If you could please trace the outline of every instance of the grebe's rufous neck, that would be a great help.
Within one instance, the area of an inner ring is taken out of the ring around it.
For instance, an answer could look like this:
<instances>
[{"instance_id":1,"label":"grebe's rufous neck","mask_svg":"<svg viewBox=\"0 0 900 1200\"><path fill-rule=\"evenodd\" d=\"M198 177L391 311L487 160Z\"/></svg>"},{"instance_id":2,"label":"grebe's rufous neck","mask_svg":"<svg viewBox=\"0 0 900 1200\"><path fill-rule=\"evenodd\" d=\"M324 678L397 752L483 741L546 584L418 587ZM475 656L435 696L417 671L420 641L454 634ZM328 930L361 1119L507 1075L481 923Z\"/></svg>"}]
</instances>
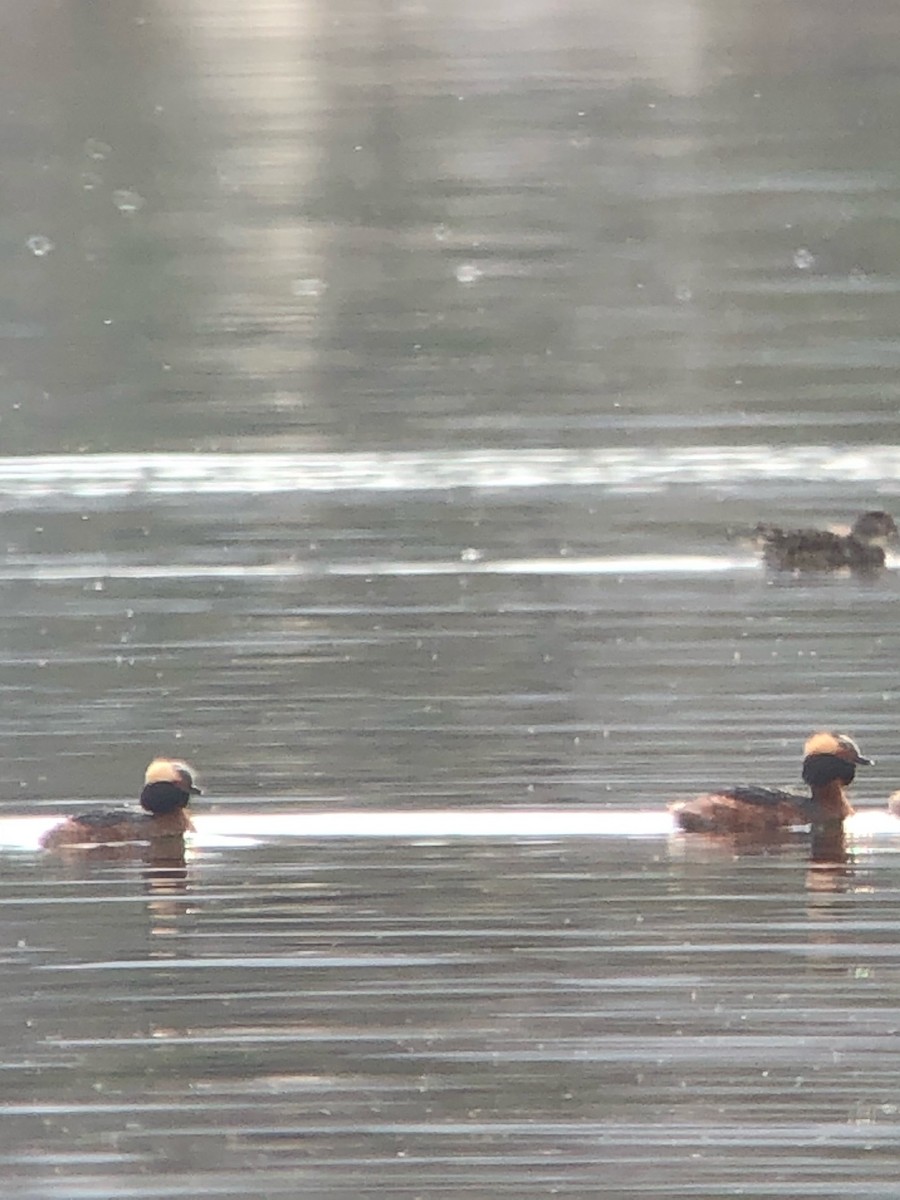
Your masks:
<instances>
[{"instance_id":1,"label":"grebe's rufous neck","mask_svg":"<svg viewBox=\"0 0 900 1200\"><path fill-rule=\"evenodd\" d=\"M886 562L885 548L900 543L900 533L894 520L887 512L879 510L865 513L858 517L848 534L814 528L786 530L774 525L761 523L754 529L754 540L767 566L775 570L799 572L824 572L842 570L865 573L882 569Z\"/></svg>"},{"instance_id":2,"label":"grebe's rufous neck","mask_svg":"<svg viewBox=\"0 0 900 1200\"><path fill-rule=\"evenodd\" d=\"M765 836L797 826L810 825L815 829L840 823L854 812L844 790L853 782L857 765L871 765L872 761L862 755L855 741L847 735L819 731L811 736L805 744L802 777L812 790L810 797L762 787L738 787L709 793L670 806L676 821L683 831L719 834L745 834Z\"/></svg>"},{"instance_id":3,"label":"grebe's rufous neck","mask_svg":"<svg viewBox=\"0 0 900 1200\"><path fill-rule=\"evenodd\" d=\"M67 818L47 832L41 839L41 847L54 850L59 847L108 843L155 841L162 838L180 838L194 828L186 811L191 794L199 794L201 790L195 783L192 769L183 761L157 757L147 768L139 801L143 811L132 809L94 810Z\"/></svg>"}]
</instances>

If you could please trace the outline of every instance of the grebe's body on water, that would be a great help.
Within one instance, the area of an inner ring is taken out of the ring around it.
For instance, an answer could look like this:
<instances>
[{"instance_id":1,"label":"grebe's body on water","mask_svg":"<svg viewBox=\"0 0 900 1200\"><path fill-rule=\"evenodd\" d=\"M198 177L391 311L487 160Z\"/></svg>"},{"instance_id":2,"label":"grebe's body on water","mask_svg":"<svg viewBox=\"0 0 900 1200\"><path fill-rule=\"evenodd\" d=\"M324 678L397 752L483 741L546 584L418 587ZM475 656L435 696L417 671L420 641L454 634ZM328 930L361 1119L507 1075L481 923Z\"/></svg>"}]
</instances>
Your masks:
<instances>
[{"instance_id":1,"label":"grebe's body on water","mask_svg":"<svg viewBox=\"0 0 900 1200\"><path fill-rule=\"evenodd\" d=\"M195 785L192 769L183 762L166 758L159 758L150 763L145 774L144 786L140 796L141 810L124 808L88 811L68 818L48 831L41 839L42 848L51 850L70 846L133 842L154 842L162 839L181 838L193 828L187 809L191 794L200 794L200 788Z\"/></svg>"},{"instance_id":2,"label":"grebe's body on water","mask_svg":"<svg viewBox=\"0 0 900 1200\"><path fill-rule=\"evenodd\" d=\"M811 826L814 832L830 829L842 829L844 819L854 813L845 790L854 780L856 765L871 765L872 760L862 756L856 742L847 735L821 732L811 736L805 744L802 777L811 789L809 797L775 789L751 786L712 792L670 806L677 824L683 831L716 834L734 834L767 837L797 826Z\"/></svg>"},{"instance_id":3,"label":"grebe's body on water","mask_svg":"<svg viewBox=\"0 0 900 1200\"><path fill-rule=\"evenodd\" d=\"M842 570L861 573L878 571L886 565L885 548L900 541L897 526L890 514L883 511L871 511L861 515L847 534L825 529L810 528L787 530L765 523L758 524L754 531L754 540L767 567L778 571L807 572L829 572Z\"/></svg>"}]
</instances>

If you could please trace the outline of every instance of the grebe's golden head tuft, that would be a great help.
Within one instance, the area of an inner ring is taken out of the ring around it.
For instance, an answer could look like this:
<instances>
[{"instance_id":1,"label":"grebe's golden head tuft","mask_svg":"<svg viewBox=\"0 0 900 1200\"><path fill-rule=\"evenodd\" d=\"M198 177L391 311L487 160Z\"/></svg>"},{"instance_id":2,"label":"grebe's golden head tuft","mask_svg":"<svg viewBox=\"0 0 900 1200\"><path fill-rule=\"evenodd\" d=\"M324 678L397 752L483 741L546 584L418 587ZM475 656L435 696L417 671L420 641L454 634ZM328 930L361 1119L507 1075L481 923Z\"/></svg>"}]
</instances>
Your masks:
<instances>
[{"instance_id":1,"label":"grebe's golden head tuft","mask_svg":"<svg viewBox=\"0 0 900 1200\"><path fill-rule=\"evenodd\" d=\"M183 761L160 757L153 760L145 771L144 786L159 783L166 783L173 784L189 795L201 793L201 789L195 784L192 768Z\"/></svg>"},{"instance_id":2,"label":"grebe's golden head tuft","mask_svg":"<svg viewBox=\"0 0 900 1200\"><path fill-rule=\"evenodd\" d=\"M873 760L867 758L862 755L856 742L848 735L829 732L817 732L808 739L804 747L804 759L817 755L830 755L855 765L873 765Z\"/></svg>"}]
</instances>

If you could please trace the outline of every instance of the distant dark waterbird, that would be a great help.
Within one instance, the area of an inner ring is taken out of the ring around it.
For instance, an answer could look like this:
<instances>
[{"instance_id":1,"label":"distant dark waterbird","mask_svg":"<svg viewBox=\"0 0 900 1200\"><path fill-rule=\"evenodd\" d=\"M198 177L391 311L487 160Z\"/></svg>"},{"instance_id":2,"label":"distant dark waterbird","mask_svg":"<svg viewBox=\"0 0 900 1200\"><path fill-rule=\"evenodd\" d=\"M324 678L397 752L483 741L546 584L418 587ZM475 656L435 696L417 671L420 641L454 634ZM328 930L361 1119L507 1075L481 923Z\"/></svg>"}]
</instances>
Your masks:
<instances>
[{"instance_id":1,"label":"distant dark waterbird","mask_svg":"<svg viewBox=\"0 0 900 1200\"><path fill-rule=\"evenodd\" d=\"M886 565L885 549L900 543L900 533L892 516L886 512L878 510L864 513L856 520L848 534L826 529L806 528L785 530L776 525L761 523L754 528L753 541L761 553L766 566L774 570L799 573L848 571L855 573L877 572Z\"/></svg>"}]
</instances>

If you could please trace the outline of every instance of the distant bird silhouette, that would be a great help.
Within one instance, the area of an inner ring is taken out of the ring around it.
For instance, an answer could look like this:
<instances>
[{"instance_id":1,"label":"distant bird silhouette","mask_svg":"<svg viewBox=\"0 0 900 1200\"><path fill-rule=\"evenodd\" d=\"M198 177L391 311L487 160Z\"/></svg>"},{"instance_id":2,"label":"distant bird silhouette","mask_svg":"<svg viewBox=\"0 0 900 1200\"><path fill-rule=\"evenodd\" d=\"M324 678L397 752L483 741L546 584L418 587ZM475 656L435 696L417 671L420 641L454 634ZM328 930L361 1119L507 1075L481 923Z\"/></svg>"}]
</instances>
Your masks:
<instances>
[{"instance_id":1,"label":"distant bird silhouette","mask_svg":"<svg viewBox=\"0 0 900 1200\"><path fill-rule=\"evenodd\" d=\"M900 542L900 534L893 518L885 511L871 511L861 515L847 534L814 528L786 530L763 522L754 527L754 540L766 565L774 570L798 572L826 572L844 570L863 573L878 571L886 565L885 547Z\"/></svg>"}]
</instances>

